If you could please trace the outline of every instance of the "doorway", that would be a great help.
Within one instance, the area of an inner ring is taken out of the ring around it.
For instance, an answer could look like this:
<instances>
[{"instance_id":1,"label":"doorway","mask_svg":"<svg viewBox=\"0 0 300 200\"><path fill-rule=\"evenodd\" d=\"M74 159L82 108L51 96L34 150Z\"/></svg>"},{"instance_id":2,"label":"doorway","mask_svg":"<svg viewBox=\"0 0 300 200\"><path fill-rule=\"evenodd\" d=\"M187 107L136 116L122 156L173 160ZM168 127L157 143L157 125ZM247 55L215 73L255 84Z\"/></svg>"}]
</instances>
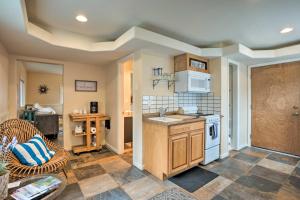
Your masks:
<instances>
[{"instance_id":1,"label":"doorway","mask_svg":"<svg viewBox=\"0 0 300 200\"><path fill-rule=\"evenodd\" d=\"M293 62L254 68L251 69L252 117L252 133L251 141L252 145L276 151L293 154L294 155L300 156L300 118L299 114L300 110L300 81L299 77L300 73L300 61L297 62Z\"/></svg>"},{"instance_id":2,"label":"doorway","mask_svg":"<svg viewBox=\"0 0 300 200\"><path fill-rule=\"evenodd\" d=\"M133 114L132 110L133 100L133 93L132 95L133 87L133 64L131 59L128 60L122 63L122 68L123 68L122 72L123 80L123 111L124 131L124 152L132 152L132 148L133 130Z\"/></svg>"},{"instance_id":3,"label":"doorway","mask_svg":"<svg viewBox=\"0 0 300 200\"><path fill-rule=\"evenodd\" d=\"M18 95L18 114L19 118L26 120L33 124L42 133L49 139L61 146L63 146L63 105L64 101L63 96L63 65L30 61L17 60Z\"/></svg>"},{"instance_id":4,"label":"doorway","mask_svg":"<svg viewBox=\"0 0 300 200\"><path fill-rule=\"evenodd\" d=\"M118 97L116 98L118 118L118 134L117 138L118 142L118 147L117 152L123 157L128 158L132 164L133 146L133 120L134 114L132 110L133 106L133 87L132 89L133 83L133 60L132 56L128 56L118 62Z\"/></svg>"}]
</instances>

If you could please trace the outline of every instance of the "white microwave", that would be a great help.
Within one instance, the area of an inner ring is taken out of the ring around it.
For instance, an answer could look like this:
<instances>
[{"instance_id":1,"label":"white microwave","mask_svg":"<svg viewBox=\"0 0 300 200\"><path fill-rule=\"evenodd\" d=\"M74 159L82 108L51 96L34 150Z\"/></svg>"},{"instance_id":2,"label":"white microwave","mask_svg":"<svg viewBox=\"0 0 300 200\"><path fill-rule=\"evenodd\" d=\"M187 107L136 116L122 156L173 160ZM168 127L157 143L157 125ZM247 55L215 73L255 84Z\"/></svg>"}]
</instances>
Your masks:
<instances>
[{"instance_id":1,"label":"white microwave","mask_svg":"<svg viewBox=\"0 0 300 200\"><path fill-rule=\"evenodd\" d=\"M188 70L184 71L176 72L175 74L176 78L175 87L175 92L182 92L201 93L209 93L211 89L211 75L207 73L200 72Z\"/></svg>"}]
</instances>

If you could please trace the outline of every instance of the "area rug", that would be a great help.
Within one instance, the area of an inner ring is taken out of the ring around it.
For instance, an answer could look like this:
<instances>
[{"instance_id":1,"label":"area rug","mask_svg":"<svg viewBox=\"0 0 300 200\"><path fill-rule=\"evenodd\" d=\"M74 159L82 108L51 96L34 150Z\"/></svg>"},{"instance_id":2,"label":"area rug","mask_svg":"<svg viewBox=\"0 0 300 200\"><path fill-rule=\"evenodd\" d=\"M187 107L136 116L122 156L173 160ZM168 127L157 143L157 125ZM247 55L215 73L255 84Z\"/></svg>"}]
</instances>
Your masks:
<instances>
[{"instance_id":1,"label":"area rug","mask_svg":"<svg viewBox=\"0 0 300 200\"><path fill-rule=\"evenodd\" d=\"M196 198L186 192L183 191L177 188L172 188L170 189L165 191L155 196L148 200L196 200Z\"/></svg>"},{"instance_id":2,"label":"area rug","mask_svg":"<svg viewBox=\"0 0 300 200\"><path fill-rule=\"evenodd\" d=\"M197 190L203 186L217 177L218 177L218 174L214 173L199 167L195 167L175 176L169 179L172 182L188 191L192 193L193 192Z\"/></svg>"}]
</instances>

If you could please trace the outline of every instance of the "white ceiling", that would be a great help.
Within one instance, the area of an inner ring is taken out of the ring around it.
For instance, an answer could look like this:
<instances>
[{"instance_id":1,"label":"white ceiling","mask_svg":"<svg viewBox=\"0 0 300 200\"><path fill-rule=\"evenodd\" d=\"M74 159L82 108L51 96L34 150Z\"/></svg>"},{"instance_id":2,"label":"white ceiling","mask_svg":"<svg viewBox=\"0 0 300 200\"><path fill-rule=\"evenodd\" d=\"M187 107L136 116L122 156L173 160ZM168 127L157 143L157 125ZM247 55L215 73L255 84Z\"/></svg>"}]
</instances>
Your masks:
<instances>
[{"instance_id":1,"label":"white ceiling","mask_svg":"<svg viewBox=\"0 0 300 200\"><path fill-rule=\"evenodd\" d=\"M9 53L24 56L41 58L75 62L103 65L120 58L125 56L129 54L133 51L133 47L129 45L128 49L120 49L119 51L97 52L91 52L57 46L52 45L28 34L26 25L25 21L27 16L23 16L26 11L24 11L24 0L12 0L4 1L0 0L0 43L2 43Z\"/></svg>"},{"instance_id":2,"label":"white ceiling","mask_svg":"<svg viewBox=\"0 0 300 200\"><path fill-rule=\"evenodd\" d=\"M98 42L102 41L113 40L133 26L138 26L154 32L162 34L182 41L197 46L203 47L219 45L226 45L236 43L241 43L252 49L267 49L276 47L280 47L300 42L300 0L124 0L95 0L91 1L75 0L26 0L28 16L29 20L42 26L51 31L58 30L68 31L80 34L89 37L93 40ZM74 17L78 14L85 14L88 18L88 22L84 24L77 22ZM287 26L295 27L295 31L289 34L283 35L279 33L280 29Z\"/></svg>"},{"instance_id":3,"label":"white ceiling","mask_svg":"<svg viewBox=\"0 0 300 200\"><path fill-rule=\"evenodd\" d=\"M299 57L300 53L300 45L296 45L277 51L254 51L238 44L227 48L201 49L191 45L206 46L221 46L239 42L253 48L262 48L267 49L273 47L289 45L300 41L300 12L297 12L300 7L300 0L205 0L120 0L95 0L91 1L75 0L27 0L27 11L24 0L10 0L8 1L0 1L0 41L6 48L10 54L59 60L104 65L140 49L146 49L168 53L173 56L183 52L188 52L205 56L229 56L238 60L253 64L285 58ZM76 14L85 14L89 19L87 23L81 24L75 20ZM286 35L279 34L279 30L286 26L293 26L295 31ZM153 31L151 32L136 28L129 34L123 33L134 25L138 25ZM246 55L240 56L241 49ZM108 42L118 38L116 42ZM81 48L86 46L95 48ZM31 23L39 25L35 26Z\"/></svg>"},{"instance_id":4,"label":"white ceiling","mask_svg":"<svg viewBox=\"0 0 300 200\"><path fill-rule=\"evenodd\" d=\"M62 75L63 73L63 66L61 65L46 63L31 62L23 61L23 63L27 71L36 72L41 72L46 73L57 74Z\"/></svg>"}]
</instances>

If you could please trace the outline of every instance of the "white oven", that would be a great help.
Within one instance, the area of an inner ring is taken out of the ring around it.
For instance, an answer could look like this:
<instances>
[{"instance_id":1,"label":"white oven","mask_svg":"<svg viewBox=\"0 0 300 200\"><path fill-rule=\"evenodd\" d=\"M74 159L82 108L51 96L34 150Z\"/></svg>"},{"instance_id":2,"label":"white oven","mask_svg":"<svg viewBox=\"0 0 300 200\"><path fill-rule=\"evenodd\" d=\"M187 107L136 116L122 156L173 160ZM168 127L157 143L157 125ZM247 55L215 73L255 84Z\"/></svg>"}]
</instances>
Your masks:
<instances>
[{"instance_id":1,"label":"white oven","mask_svg":"<svg viewBox=\"0 0 300 200\"><path fill-rule=\"evenodd\" d=\"M184 71L176 72L175 92L185 92L202 93L206 93L210 92L210 89L211 75L207 73L200 72L188 70Z\"/></svg>"},{"instance_id":2,"label":"white oven","mask_svg":"<svg viewBox=\"0 0 300 200\"><path fill-rule=\"evenodd\" d=\"M205 129L205 146L204 148L205 150L204 161L201 163L205 165L217 159L219 159L220 155L220 116L218 115L209 115L211 116L206 116Z\"/></svg>"}]
</instances>

